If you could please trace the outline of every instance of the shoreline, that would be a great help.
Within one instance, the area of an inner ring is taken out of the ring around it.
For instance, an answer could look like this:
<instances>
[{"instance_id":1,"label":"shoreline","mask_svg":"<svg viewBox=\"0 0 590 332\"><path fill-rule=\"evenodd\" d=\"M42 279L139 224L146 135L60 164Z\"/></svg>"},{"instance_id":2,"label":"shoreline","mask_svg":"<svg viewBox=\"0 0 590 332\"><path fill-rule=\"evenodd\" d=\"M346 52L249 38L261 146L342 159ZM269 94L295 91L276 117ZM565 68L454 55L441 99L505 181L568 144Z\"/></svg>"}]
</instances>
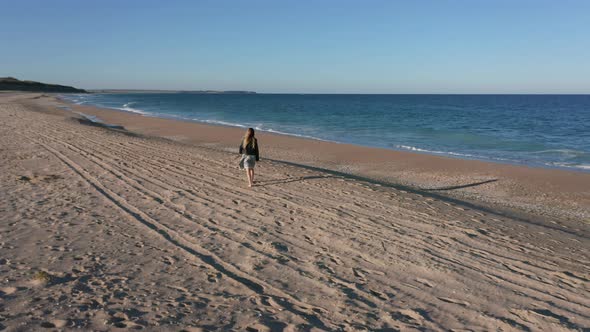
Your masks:
<instances>
[{"instance_id":1,"label":"shoreline","mask_svg":"<svg viewBox=\"0 0 590 332\"><path fill-rule=\"evenodd\" d=\"M455 152L432 151L411 146L407 146L407 148L402 148L366 145L319 138L311 136L301 135L271 130L260 129L254 126L255 132L262 132L275 135L325 142L355 146L361 148L369 148L380 149L399 152L406 152L424 155L462 160L479 161L489 163L504 165L520 166L524 167L554 170L570 171L584 173L590 173L590 166L567 166L551 165L544 163L528 164L525 162L507 159L494 159ZM69 104L92 107L119 112L128 113L145 117L193 123L204 125L215 126L226 128L241 129L245 130L248 127L236 124L225 123L220 121L202 120L146 113L142 113L140 110L136 111L131 111L117 108L103 107L89 104L85 105L77 104L66 99L63 99L58 96L57 98Z\"/></svg>"},{"instance_id":2,"label":"shoreline","mask_svg":"<svg viewBox=\"0 0 590 332\"><path fill-rule=\"evenodd\" d=\"M393 146L373 145L341 141L278 131L271 129L261 129L257 127L252 127L258 132L262 132L290 137L300 138L340 144L350 145L365 148L373 148L401 152L407 152L432 156L463 160L479 161L503 165L507 165L520 166L532 168L551 169L586 173L590 174L590 165L583 164L576 166L560 165L559 163L543 162L542 161L532 162L518 160L499 157L488 157L481 155L449 151L444 151L430 150L413 146L397 145ZM149 113L139 109L110 107L87 104L80 104L57 95L56 97L66 103L81 106L86 106L134 114L147 117L164 119L208 125L232 128L238 128L245 129L248 127L235 123L230 123L222 121L192 119L174 115L158 114ZM573 94L576 96L586 96L583 94ZM422 95L429 96L434 94L424 94ZM493 96L502 94L488 94Z\"/></svg>"},{"instance_id":3,"label":"shoreline","mask_svg":"<svg viewBox=\"0 0 590 332\"><path fill-rule=\"evenodd\" d=\"M396 185L401 185L428 192L434 192L454 199L458 199L492 208L502 208L514 213L532 214L539 217L577 220L584 222L590 220L590 173L576 170L534 167L458 158L406 151L369 147L343 143L317 140L275 133L259 131L257 135L261 144L262 157L330 170ZM143 115L130 112L73 103L54 96L45 98L56 107L67 105L73 111L96 117L108 124L122 127L132 132L171 139L175 141L232 152L236 151L244 128Z\"/></svg>"}]
</instances>

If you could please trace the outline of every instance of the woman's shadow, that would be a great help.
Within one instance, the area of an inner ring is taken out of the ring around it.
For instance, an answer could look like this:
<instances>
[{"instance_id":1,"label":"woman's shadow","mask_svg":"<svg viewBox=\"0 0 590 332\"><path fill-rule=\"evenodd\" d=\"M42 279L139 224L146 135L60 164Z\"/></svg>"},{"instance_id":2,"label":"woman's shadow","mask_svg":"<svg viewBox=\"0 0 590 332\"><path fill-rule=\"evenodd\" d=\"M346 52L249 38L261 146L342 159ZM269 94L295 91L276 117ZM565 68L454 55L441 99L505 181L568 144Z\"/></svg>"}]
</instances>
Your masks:
<instances>
[{"instance_id":1,"label":"woman's shadow","mask_svg":"<svg viewBox=\"0 0 590 332\"><path fill-rule=\"evenodd\" d=\"M288 183L301 181L317 179L323 179L332 178L335 176L327 175L324 175L320 176L312 176L294 177L282 179L267 180L257 181L255 182L256 186L264 186L282 184L286 184Z\"/></svg>"}]
</instances>

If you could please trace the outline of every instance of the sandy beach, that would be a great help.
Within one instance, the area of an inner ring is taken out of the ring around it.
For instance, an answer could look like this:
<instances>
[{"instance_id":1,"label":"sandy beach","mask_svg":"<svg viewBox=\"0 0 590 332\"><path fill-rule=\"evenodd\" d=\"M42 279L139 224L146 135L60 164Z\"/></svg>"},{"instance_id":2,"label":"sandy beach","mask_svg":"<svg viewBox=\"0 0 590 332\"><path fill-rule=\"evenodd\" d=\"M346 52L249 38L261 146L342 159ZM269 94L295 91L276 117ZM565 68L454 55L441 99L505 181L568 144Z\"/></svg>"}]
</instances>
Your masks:
<instances>
[{"instance_id":1,"label":"sandy beach","mask_svg":"<svg viewBox=\"0 0 590 332\"><path fill-rule=\"evenodd\" d=\"M365 180L396 185L399 189L411 190L416 189L429 195L459 198L462 202L470 202L481 208L490 208L496 212L505 211L511 215L527 212L533 213L536 219L540 217L557 218L563 220L590 221L590 172L536 168L522 166L453 158L409 152L367 147L306 139L270 133L260 132L257 135L263 144L265 159L281 161L303 166L309 166L360 177ZM176 141L231 152L235 152L245 129L150 117L129 112L97 108L84 105L64 104L74 112L94 116L106 123L122 126L127 130L149 136L163 137ZM63 101L52 105L64 107Z\"/></svg>"},{"instance_id":2,"label":"sandy beach","mask_svg":"<svg viewBox=\"0 0 590 332\"><path fill-rule=\"evenodd\" d=\"M100 331L139 329L151 331L206 331L210 330L263 331L357 330L408 331L585 331L590 328L590 173L487 163L303 139L258 132L262 155L254 188L247 188L244 173L237 168L237 146L244 130L156 118L65 103L50 95L1 93L0 102L0 330L17 331L82 329ZM81 112L125 129L104 128L84 119Z\"/></svg>"}]
</instances>

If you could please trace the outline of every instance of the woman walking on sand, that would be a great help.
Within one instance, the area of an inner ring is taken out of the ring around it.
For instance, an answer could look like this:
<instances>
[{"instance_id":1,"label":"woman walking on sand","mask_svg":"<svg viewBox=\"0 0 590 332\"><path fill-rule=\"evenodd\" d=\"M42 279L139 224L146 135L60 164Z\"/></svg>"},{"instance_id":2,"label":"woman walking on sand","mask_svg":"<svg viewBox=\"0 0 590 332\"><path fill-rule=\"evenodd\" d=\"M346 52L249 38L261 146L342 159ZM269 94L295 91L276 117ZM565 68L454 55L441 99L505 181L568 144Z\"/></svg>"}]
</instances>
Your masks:
<instances>
[{"instance_id":1,"label":"woman walking on sand","mask_svg":"<svg viewBox=\"0 0 590 332\"><path fill-rule=\"evenodd\" d=\"M246 133L239 148L239 153L242 155L240 163L240 168L245 168L246 170L248 182L248 186L252 187L254 183L254 168L257 161L259 161L259 151L257 141L254 130L255 129L249 128Z\"/></svg>"}]
</instances>

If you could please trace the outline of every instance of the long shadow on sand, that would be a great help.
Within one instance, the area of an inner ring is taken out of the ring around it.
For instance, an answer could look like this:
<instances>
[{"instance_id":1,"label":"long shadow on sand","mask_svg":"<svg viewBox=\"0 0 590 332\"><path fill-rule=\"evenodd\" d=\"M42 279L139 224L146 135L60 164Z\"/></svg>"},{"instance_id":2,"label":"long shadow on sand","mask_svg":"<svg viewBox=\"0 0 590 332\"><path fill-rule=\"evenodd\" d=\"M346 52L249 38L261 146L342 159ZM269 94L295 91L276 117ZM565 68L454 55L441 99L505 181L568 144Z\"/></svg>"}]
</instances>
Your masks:
<instances>
[{"instance_id":1,"label":"long shadow on sand","mask_svg":"<svg viewBox=\"0 0 590 332\"><path fill-rule=\"evenodd\" d=\"M436 188L422 188L422 190L429 191L442 191L459 189L477 186L481 185L498 181L498 179L492 179L490 180L489 180L473 183L463 185L451 186Z\"/></svg>"},{"instance_id":2,"label":"long shadow on sand","mask_svg":"<svg viewBox=\"0 0 590 332\"><path fill-rule=\"evenodd\" d=\"M270 180L256 181L256 186L264 186L281 184L285 184L293 182L303 181L308 180L319 179L334 178L334 176L328 175L324 176L308 176L292 178L278 179Z\"/></svg>"},{"instance_id":3,"label":"long shadow on sand","mask_svg":"<svg viewBox=\"0 0 590 332\"><path fill-rule=\"evenodd\" d=\"M578 232L567 229L544 222L542 218L524 213L508 208L492 207L477 203L450 197L442 194L437 194L434 190L421 189L399 184L395 184L366 177L346 173L323 168L274 159L266 159L279 164L290 165L310 170L322 172L336 178L343 178L361 181L366 183L380 186L384 188L391 188L401 190L455 204L490 214L504 217L508 217L516 221L539 226L559 231L579 237L584 238L588 238L588 234L584 232ZM480 185L484 183L467 184L467 186ZM439 189L437 191L452 190L450 189ZM498 179L494 179L486 181L498 181Z\"/></svg>"}]
</instances>

